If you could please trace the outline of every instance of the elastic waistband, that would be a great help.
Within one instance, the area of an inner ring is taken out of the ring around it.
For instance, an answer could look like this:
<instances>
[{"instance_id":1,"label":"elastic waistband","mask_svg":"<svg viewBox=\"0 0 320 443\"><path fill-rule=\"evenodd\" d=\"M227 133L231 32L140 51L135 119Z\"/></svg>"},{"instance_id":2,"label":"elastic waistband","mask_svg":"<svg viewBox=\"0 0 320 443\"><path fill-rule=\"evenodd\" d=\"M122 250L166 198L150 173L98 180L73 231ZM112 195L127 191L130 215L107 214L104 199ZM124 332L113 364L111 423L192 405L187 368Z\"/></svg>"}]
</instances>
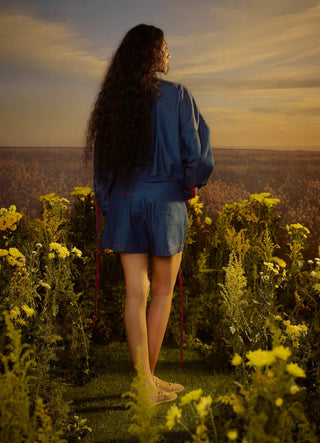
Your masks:
<instances>
[{"instance_id":1,"label":"elastic waistband","mask_svg":"<svg viewBox=\"0 0 320 443\"><path fill-rule=\"evenodd\" d=\"M134 180L128 187L120 182L116 182L113 188L113 192L128 195L137 195L137 194L152 198L167 198L175 200L184 200L183 195L181 189L181 185L179 182L171 181L145 181L140 178Z\"/></svg>"}]
</instances>

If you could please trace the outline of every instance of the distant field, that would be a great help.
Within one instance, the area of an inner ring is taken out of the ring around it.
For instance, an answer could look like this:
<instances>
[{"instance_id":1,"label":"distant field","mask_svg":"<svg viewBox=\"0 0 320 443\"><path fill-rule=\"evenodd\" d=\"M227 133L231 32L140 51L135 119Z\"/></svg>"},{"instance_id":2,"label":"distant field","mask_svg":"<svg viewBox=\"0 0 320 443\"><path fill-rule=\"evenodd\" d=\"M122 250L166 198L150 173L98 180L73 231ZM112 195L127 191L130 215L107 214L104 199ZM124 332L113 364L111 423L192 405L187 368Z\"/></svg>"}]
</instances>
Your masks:
<instances>
[{"instance_id":1,"label":"distant field","mask_svg":"<svg viewBox=\"0 0 320 443\"><path fill-rule=\"evenodd\" d=\"M11 204L15 204L18 210L23 212L28 215L33 217L39 214L41 207L39 196L49 193L54 192L62 197L70 199L70 193L75 186L92 186L92 172L91 168L84 168L82 160L82 150L78 148L0 148L0 184L1 188L0 205L6 207Z\"/></svg>"},{"instance_id":2,"label":"distant field","mask_svg":"<svg viewBox=\"0 0 320 443\"><path fill-rule=\"evenodd\" d=\"M284 224L300 222L312 231L312 251L315 255L320 241L320 152L312 151L289 151L214 149L215 167L214 172L207 187L201 191L201 197L208 209L209 214L215 217L224 204L242 200L253 193L270 192L272 197L276 197L281 200L280 209ZM7 207L12 204L16 205L18 210L33 217L37 215L41 207L38 196L53 192L63 197L70 198L70 193L75 186L92 186L92 168L84 168L82 161L82 150L78 148L0 148L0 184L1 188L0 203L1 207Z\"/></svg>"}]
</instances>

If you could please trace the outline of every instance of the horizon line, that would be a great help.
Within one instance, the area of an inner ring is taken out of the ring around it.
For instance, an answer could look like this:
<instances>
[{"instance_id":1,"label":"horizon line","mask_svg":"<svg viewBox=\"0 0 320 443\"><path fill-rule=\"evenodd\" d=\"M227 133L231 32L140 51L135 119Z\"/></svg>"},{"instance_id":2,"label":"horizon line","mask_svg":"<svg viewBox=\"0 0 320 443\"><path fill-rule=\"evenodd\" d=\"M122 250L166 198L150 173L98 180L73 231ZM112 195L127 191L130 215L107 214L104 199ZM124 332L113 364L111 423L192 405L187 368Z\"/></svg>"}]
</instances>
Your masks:
<instances>
[{"instance_id":1,"label":"horizon line","mask_svg":"<svg viewBox=\"0 0 320 443\"><path fill-rule=\"evenodd\" d=\"M289 147L291 146L274 146L270 147L266 146L255 146L257 147L249 146L212 146L212 150L256 150L279 151L311 151L313 152L320 151L320 146L312 146L306 147L296 146ZM85 148L84 147L78 146L19 146L13 145L15 146L0 145L0 149L76 149L80 150Z\"/></svg>"}]
</instances>

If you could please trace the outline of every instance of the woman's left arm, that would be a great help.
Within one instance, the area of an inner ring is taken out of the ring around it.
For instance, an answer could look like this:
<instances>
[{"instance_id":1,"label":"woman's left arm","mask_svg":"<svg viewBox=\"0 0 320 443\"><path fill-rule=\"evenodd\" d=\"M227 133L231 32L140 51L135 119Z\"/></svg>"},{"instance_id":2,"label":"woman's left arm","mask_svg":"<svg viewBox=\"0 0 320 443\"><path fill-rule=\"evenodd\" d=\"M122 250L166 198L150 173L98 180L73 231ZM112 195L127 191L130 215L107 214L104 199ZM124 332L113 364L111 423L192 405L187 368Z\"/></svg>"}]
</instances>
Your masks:
<instances>
[{"instance_id":1,"label":"woman's left arm","mask_svg":"<svg viewBox=\"0 0 320 443\"><path fill-rule=\"evenodd\" d=\"M184 182L186 193L193 187L199 188L207 183L213 169L214 164L210 136L210 130L198 109L194 99L187 89L183 87L182 92L182 97L180 105L180 134L182 158L185 173Z\"/></svg>"}]
</instances>

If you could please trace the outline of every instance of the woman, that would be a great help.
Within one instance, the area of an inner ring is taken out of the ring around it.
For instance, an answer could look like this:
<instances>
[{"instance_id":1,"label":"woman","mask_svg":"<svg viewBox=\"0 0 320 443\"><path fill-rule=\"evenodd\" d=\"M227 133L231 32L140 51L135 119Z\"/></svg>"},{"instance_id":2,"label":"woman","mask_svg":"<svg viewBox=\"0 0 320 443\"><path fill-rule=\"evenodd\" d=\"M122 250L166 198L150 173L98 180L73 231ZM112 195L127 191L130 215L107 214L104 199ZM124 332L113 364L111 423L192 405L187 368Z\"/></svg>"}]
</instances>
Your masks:
<instances>
[{"instance_id":1,"label":"woman","mask_svg":"<svg viewBox=\"0 0 320 443\"><path fill-rule=\"evenodd\" d=\"M126 282L125 323L128 342L133 364L136 368L138 351L140 352L146 384L151 387L149 399L152 405L176 399L176 392L183 390L183 386L161 380L153 375L169 317L173 291L181 259L188 222L185 203L192 195L192 189L205 185L212 171L213 167L209 130L188 90L181 85L161 80L156 74L168 72L170 57L162 31L154 26L142 24L130 30L125 36L110 63L88 124L86 147L87 159L94 149L94 187L96 198L105 218L102 246L119 252ZM146 316L147 298L150 290L149 267L151 271L151 302Z\"/></svg>"}]
</instances>

